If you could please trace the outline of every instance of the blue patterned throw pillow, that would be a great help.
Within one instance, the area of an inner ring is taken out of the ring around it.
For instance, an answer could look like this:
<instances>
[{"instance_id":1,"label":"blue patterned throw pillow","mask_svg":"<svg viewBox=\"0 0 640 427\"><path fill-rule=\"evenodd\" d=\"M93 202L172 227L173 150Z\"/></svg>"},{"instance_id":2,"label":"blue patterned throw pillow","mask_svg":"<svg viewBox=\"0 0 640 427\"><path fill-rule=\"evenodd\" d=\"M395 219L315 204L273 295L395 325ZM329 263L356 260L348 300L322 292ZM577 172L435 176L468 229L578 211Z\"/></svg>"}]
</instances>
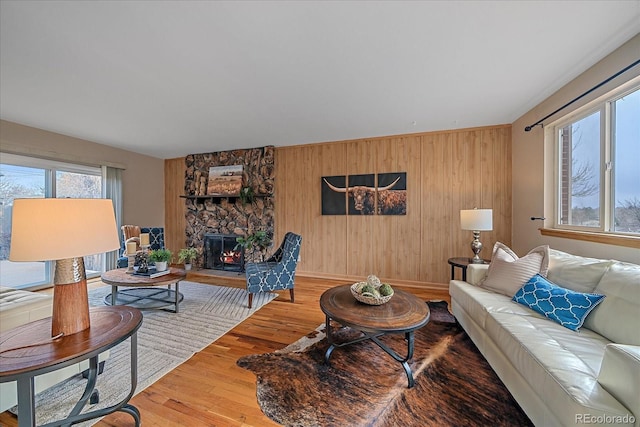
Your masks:
<instances>
[{"instance_id":1,"label":"blue patterned throw pillow","mask_svg":"<svg viewBox=\"0 0 640 427\"><path fill-rule=\"evenodd\" d=\"M578 292L563 288L552 283L537 273L515 293L513 301L524 305L543 315L569 329L576 331L581 327L588 314L604 299L605 295L585 293Z\"/></svg>"}]
</instances>

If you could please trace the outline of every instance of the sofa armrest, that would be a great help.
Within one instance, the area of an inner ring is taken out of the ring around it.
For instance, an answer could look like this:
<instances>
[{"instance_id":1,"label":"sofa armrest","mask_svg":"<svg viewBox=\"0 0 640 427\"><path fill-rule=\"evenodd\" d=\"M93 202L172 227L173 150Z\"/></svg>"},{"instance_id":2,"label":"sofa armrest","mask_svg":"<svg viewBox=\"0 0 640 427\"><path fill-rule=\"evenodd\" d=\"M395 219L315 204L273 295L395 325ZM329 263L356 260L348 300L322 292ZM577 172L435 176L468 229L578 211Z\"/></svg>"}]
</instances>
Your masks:
<instances>
[{"instance_id":1,"label":"sofa armrest","mask_svg":"<svg viewBox=\"0 0 640 427\"><path fill-rule=\"evenodd\" d=\"M15 327L31 322L48 317L52 315L53 299L52 295L41 293L21 290L5 287L0 287L0 333Z\"/></svg>"},{"instance_id":2,"label":"sofa armrest","mask_svg":"<svg viewBox=\"0 0 640 427\"><path fill-rule=\"evenodd\" d=\"M481 281L486 275L488 270L489 264L469 264L467 268L467 275L466 275L468 283L473 285L478 286Z\"/></svg>"},{"instance_id":3,"label":"sofa armrest","mask_svg":"<svg viewBox=\"0 0 640 427\"><path fill-rule=\"evenodd\" d=\"M640 418L640 346L617 344L613 343L606 346L598 378L598 382L610 393L623 404L632 412L636 419Z\"/></svg>"}]
</instances>

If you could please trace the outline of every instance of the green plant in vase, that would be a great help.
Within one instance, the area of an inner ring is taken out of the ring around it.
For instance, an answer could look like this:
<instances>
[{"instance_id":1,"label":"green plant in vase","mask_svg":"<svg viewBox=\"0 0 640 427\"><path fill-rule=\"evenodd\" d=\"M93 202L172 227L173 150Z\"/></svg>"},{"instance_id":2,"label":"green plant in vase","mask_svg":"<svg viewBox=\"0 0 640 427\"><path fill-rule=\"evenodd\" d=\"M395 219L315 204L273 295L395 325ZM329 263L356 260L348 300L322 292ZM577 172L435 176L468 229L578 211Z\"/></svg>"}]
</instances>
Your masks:
<instances>
[{"instance_id":1,"label":"green plant in vase","mask_svg":"<svg viewBox=\"0 0 640 427\"><path fill-rule=\"evenodd\" d=\"M241 187L241 189L239 195L239 197L243 205L245 205L249 203L253 203L254 199L255 199L255 195L254 191L252 187L248 185Z\"/></svg>"},{"instance_id":2,"label":"green plant in vase","mask_svg":"<svg viewBox=\"0 0 640 427\"><path fill-rule=\"evenodd\" d=\"M163 271L167 269L169 261L171 261L172 256L172 252L167 249L157 249L149 252L149 261L154 262L156 266L156 271Z\"/></svg>"},{"instance_id":3,"label":"green plant in vase","mask_svg":"<svg viewBox=\"0 0 640 427\"><path fill-rule=\"evenodd\" d=\"M254 233L250 234L245 237L240 237L236 238L237 244L234 249L237 249L241 247L246 251L249 250L258 250L260 253L263 261L267 248L271 245L272 239L270 235L265 231L255 231Z\"/></svg>"},{"instance_id":4,"label":"green plant in vase","mask_svg":"<svg viewBox=\"0 0 640 427\"><path fill-rule=\"evenodd\" d=\"M182 248L178 253L178 262L184 264L186 270L190 270L191 268L192 261L196 259L198 255L196 248Z\"/></svg>"}]
</instances>

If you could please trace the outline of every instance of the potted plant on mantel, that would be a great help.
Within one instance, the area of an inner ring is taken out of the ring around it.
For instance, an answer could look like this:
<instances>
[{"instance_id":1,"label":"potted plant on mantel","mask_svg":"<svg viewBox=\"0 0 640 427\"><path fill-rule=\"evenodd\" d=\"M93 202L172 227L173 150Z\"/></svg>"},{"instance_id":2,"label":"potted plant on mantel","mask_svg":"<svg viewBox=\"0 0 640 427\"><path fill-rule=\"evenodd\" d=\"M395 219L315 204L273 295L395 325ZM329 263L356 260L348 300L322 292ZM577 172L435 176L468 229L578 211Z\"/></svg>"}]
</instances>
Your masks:
<instances>
[{"instance_id":1,"label":"potted plant on mantel","mask_svg":"<svg viewBox=\"0 0 640 427\"><path fill-rule=\"evenodd\" d=\"M156 267L156 271L165 271L168 267L168 262L172 259L172 254L170 250L166 249L158 249L152 250L149 254L149 261L154 262Z\"/></svg>"},{"instance_id":2,"label":"potted plant on mantel","mask_svg":"<svg viewBox=\"0 0 640 427\"><path fill-rule=\"evenodd\" d=\"M244 237L237 237L236 240L237 244L234 249L241 247L246 251L249 250L257 250L260 252L262 261L264 261L264 258L267 248L271 245L272 241L271 237L264 231L259 230L255 232Z\"/></svg>"},{"instance_id":3,"label":"potted plant on mantel","mask_svg":"<svg viewBox=\"0 0 640 427\"><path fill-rule=\"evenodd\" d=\"M192 261L196 259L198 254L196 248L182 248L178 253L178 262L184 264L185 270L191 270L192 266Z\"/></svg>"},{"instance_id":4,"label":"potted plant on mantel","mask_svg":"<svg viewBox=\"0 0 640 427\"><path fill-rule=\"evenodd\" d=\"M255 194L253 189L250 185L246 185L241 188L239 195L239 197L243 205L245 205L249 203L253 203L255 199Z\"/></svg>"}]
</instances>

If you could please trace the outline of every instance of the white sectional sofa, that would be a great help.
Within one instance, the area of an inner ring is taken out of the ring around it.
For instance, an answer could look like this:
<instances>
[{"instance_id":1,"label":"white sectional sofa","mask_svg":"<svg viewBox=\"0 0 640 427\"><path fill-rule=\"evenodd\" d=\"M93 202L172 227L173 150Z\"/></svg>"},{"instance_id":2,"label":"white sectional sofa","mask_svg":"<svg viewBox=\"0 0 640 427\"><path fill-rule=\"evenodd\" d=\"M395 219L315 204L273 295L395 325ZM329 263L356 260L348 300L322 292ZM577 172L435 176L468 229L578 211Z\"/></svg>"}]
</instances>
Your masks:
<instances>
[{"instance_id":1,"label":"white sectional sofa","mask_svg":"<svg viewBox=\"0 0 640 427\"><path fill-rule=\"evenodd\" d=\"M32 292L0 286L0 338L3 332L26 323L52 316L53 299L51 295L36 292ZM38 393L74 375L79 374L88 368L90 364L86 361L79 364L70 366L35 377L35 391ZM17 404L17 392L16 381L5 383L0 383L0 412L6 411ZM99 360L103 363L109 357L109 351L100 354Z\"/></svg>"},{"instance_id":2,"label":"white sectional sofa","mask_svg":"<svg viewBox=\"0 0 640 427\"><path fill-rule=\"evenodd\" d=\"M513 301L511 297L481 286L488 269L488 265L470 265L467 272L467 281L452 280L449 287L454 315L528 416L536 426L621 425L640 426L640 266L616 261L581 257L551 249L549 253L547 279L561 287L581 292L604 294L605 298L588 314L584 323L577 331L571 330L527 307Z\"/></svg>"}]
</instances>

